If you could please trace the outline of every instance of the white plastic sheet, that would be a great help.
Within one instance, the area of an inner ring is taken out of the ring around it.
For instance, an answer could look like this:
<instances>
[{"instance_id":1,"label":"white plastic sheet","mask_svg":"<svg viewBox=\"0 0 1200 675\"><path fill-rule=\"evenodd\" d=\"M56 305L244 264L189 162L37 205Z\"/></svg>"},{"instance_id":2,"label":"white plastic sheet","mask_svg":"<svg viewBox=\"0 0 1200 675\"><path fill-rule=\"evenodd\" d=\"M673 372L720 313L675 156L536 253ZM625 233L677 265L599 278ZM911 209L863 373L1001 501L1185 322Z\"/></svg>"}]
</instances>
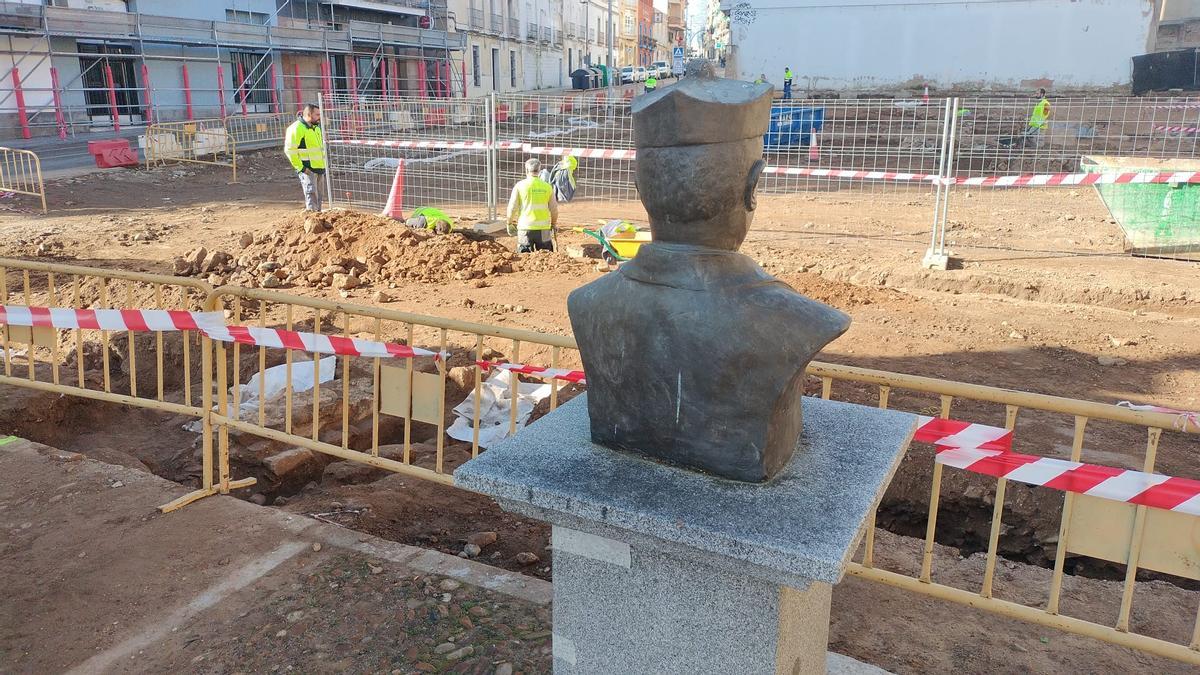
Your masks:
<instances>
[{"instance_id":1,"label":"white plastic sheet","mask_svg":"<svg viewBox=\"0 0 1200 675\"><path fill-rule=\"evenodd\" d=\"M512 394L510 386L511 374L505 371L498 371L481 385L480 404L479 441L480 447L487 448L508 437L511 424ZM519 383L516 405L517 415L516 431L524 427L536 405L551 394L551 384ZM473 423L475 411L475 394L473 390L465 400L453 409L456 418L446 433L453 439L465 442L473 442Z\"/></svg>"}]
</instances>

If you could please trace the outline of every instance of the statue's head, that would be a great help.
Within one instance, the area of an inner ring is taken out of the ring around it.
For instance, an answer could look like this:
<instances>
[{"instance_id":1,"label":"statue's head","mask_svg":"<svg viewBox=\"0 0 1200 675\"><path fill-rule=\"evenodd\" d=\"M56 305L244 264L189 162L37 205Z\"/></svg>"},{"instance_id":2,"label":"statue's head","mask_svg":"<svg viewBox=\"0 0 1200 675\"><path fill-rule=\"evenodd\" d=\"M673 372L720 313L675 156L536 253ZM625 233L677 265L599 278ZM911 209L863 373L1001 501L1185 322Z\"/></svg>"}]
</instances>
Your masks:
<instances>
[{"instance_id":1,"label":"statue's head","mask_svg":"<svg viewBox=\"0 0 1200 675\"><path fill-rule=\"evenodd\" d=\"M688 64L686 74L676 85L636 98L632 105L635 145L637 149L636 180L640 198L648 212L655 241L698 245L735 251L744 240L754 214L756 186L765 164L762 155L762 138L769 125L772 86L717 78L710 62L696 59Z\"/></svg>"}]
</instances>

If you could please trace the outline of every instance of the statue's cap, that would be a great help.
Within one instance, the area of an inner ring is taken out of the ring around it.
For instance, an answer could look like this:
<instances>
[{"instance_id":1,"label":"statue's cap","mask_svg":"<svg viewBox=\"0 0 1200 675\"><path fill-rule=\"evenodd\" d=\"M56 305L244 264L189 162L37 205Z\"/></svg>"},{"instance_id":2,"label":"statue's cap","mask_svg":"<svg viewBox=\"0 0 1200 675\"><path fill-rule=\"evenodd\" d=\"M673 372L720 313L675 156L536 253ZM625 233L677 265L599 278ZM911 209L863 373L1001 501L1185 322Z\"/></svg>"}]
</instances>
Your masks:
<instances>
[{"instance_id":1,"label":"statue's cap","mask_svg":"<svg viewBox=\"0 0 1200 675\"><path fill-rule=\"evenodd\" d=\"M641 148L666 147L733 142L761 136L768 130L773 87L769 84L758 84L716 77L712 63L701 58L688 63L685 75L676 84L636 98L632 104L635 146Z\"/></svg>"}]
</instances>

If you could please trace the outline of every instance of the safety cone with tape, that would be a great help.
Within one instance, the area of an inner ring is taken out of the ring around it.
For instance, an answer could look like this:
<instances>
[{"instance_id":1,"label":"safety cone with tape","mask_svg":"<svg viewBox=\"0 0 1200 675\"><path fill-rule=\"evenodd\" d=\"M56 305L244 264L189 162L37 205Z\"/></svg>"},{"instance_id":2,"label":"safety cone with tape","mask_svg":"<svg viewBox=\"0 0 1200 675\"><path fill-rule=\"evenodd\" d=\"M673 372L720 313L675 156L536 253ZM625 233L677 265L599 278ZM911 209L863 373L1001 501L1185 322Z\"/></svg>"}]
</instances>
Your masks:
<instances>
[{"instance_id":1,"label":"safety cone with tape","mask_svg":"<svg viewBox=\"0 0 1200 675\"><path fill-rule=\"evenodd\" d=\"M815 131L810 134L810 139L808 157L810 161L818 161L820 158L820 153L818 141L818 135Z\"/></svg>"},{"instance_id":2,"label":"safety cone with tape","mask_svg":"<svg viewBox=\"0 0 1200 675\"><path fill-rule=\"evenodd\" d=\"M404 163L401 158L398 163L392 186L385 205L380 215L402 221L404 220L402 209L404 186Z\"/></svg>"}]
</instances>

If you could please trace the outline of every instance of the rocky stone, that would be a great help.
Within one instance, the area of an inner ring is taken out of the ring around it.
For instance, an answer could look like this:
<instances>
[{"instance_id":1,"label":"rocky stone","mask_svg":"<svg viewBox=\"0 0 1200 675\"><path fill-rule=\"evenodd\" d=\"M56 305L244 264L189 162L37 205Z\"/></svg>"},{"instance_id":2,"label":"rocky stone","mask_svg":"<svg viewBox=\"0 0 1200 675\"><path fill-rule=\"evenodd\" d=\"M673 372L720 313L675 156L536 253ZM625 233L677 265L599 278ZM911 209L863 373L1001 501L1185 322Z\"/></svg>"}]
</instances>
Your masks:
<instances>
[{"instance_id":1,"label":"rocky stone","mask_svg":"<svg viewBox=\"0 0 1200 675\"><path fill-rule=\"evenodd\" d=\"M340 265L330 265L325 267L321 269L322 274L326 275L343 274L347 274L347 269Z\"/></svg>"},{"instance_id":2,"label":"rocky stone","mask_svg":"<svg viewBox=\"0 0 1200 675\"><path fill-rule=\"evenodd\" d=\"M333 277L333 286L340 290L350 290L358 287L361 282L357 276L349 274L340 274L336 273L332 275Z\"/></svg>"},{"instance_id":3,"label":"rocky stone","mask_svg":"<svg viewBox=\"0 0 1200 675\"><path fill-rule=\"evenodd\" d=\"M468 610L469 614L478 618L482 618L490 616L491 612L485 607L481 605L474 605Z\"/></svg>"},{"instance_id":4,"label":"rocky stone","mask_svg":"<svg viewBox=\"0 0 1200 675\"><path fill-rule=\"evenodd\" d=\"M389 475L388 471L354 461L339 461L332 463L325 468L321 477L323 483L335 485L342 485L359 484L373 482Z\"/></svg>"},{"instance_id":5,"label":"rocky stone","mask_svg":"<svg viewBox=\"0 0 1200 675\"><path fill-rule=\"evenodd\" d=\"M514 671L514 667L511 663L505 662L497 665L492 675L513 675Z\"/></svg>"},{"instance_id":6,"label":"rocky stone","mask_svg":"<svg viewBox=\"0 0 1200 675\"><path fill-rule=\"evenodd\" d=\"M248 233L243 233L239 239L239 245L244 248L251 246L254 242L254 238L252 234Z\"/></svg>"},{"instance_id":7,"label":"rocky stone","mask_svg":"<svg viewBox=\"0 0 1200 675\"><path fill-rule=\"evenodd\" d=\"M473 389L475 385L475 377L476 368L469 366L456 366L449 369L446 377L461 389Z\"/></svg>"},{"instance_id":8,"label":"rocky stone","mask_svg":"<svg viewBox=\"0 0 1200 675\"><path fill-rule=\"evenodd\" d=\"M186 254L185 259L189 262L190 266L193 270L200 270L208 254L207 248L201 247Z\"/></svg>"},{"instance_id":9,"label":"rocky stone","mask_svg":"<svg viewBox=\"0 0 1200 675\"><path fill-rule=\"evenodd\" d=\"M283 478L294 472L311 465L316 460L312 451L306 448L295 447L263 459L263 465L278 478Z\"/></svg>"},{"instance_id":10,"label":"rocky stone","mask_svg":"<svg viewBox=\"0 0 1200 675\"><path fill-rule=\"evenodd\" d=\"M379 303L389 303L394 301L394 299L390 294L386 292L381 290L376 292L373 297L373 301Z\"/></svg>"},{"instance_id":11,"label":"rocky stone","mask_svg":"<svg viewBox=\"0 0 1200 675\"><path fill-rule=\"evenodd\" d=\"M225 285L226 281L226 278L218 274L210 274L206 281L210 284L215 287Z\"/></svg>"},{"instance_id":12,"label":"rocky stone","mask_svg":"<svg viewBox=\"0 0 1200 675\"><path fill-rule=\"evenodd\" d=\"M280 263L271 261L260 263L257 268L259 272L273 272L281 267Z\"/></svg>"},{"instance_id":13,"label":"rocky stone","mask_svg":"<svg viewBox=\"0 0 1200 675\"><path fill-rule=\"evenodd\" d=\"M275 274L266 274L260 281L260 286L263 288L277 288L282 286L282 282Z\"/></svg>"},{"instance_id":14,"label":"rocky stone","mask_svg":"<svg viewBox=\"0 0 1200 675\"><path fill-rule=\"evenodd\" d=\"M305 219L303 228L305 233L310 234L314 234L326 231L328 229L325 223L316 216L309 216Z\"/></svg>"},{"instance_id":15,"label":"rocky stone","mask_svg":"<svg viewBox=\"0 0 1200 675\"><path fill-rule=\"evenodd\" d=\"M265 505L267 501L267 497L261 493L255 493L251 495L248 501L257 505Z\"/></svg>"},{"instance_id":16,"label":"rocky stone","mask_svg":"<svg viewBox=\"0 0 1200 675\"><path fill-rule=\"evenodd\" d=\"M219 251L214 251L205 256L202 267L197 271L205 273L211 273L217 271L227 265L233 260L233 256L225 252Z\"/></svg>"},{"instance_id":17,"label":"rocky stone","mask_svg":"<svg viewBox=\"0 0 1200 675\"><path fill-rule=\"evenodd\" d=\"M456 661L472 655L474 654L474 646L468 645L453 651L446 655L447 660Z\"/></svg>"},{"instance_id":18,"label":"rocky stone","mask_svg":"<svg viewBox=\"0 0 1200 675\"><path fill-rule=\"evenodd\" d=\"M183 276L191 273L192 269L191 263L183 257L175 257L173 261L173 273L178 276Z\"/></svg>"},{"instance_id":19,"label":"rocky stone","mask_svg":"<svg viewBox=\"0 0 1200 675\"><path fill-rule=\"evenodd\" d=\"M1097 357L1097 362L1102 366L1118 366L1126 364L1127 360L1122 358L1108 355L1101 355Z\"/></svg>"},{"instance_id":20,"label":"rocky stone","mask_svg":"<svg viewBox=\"0 0 1200 675\"><path fill-rule=\"evenodd\" d=\"M439 584L439 588L444 591L451 592L459 589L462 585L461 583L453 579L443 579Z\"/></svg>"},{"instance_id":21,"label":"rocky stone","mask_svg":"<svg viewBox=\"0 0 1200 675\"><path fill-rule=\"evenodd\" d=\"M481 552L481 547L475 544L468 543L463 547L462 552L464 554L468 557L474 557L478 556Z\"/></svg>"},{"instance_id":22,"label":"rocky stone","mask_svg":"<svg viewBox=\"0 0 1200 675\"><path fill-rule=\"evenodd\" d=\"M466 539L467 543L473 544L481 549L490 545L497 541L497 533L493 531L482 531L469 534Z\"/></svg>"},{"instance_id":23,"label":"rocky stone","mask_svg":"<svg viewBox=\"0 0 1200 675\"><path fill-rule=\"evenodd\" d=\"M480 289L488 287L491 284L485 279L476 279L470 282L470 286L474 288Z\"/></svg>"},{"instance_id":24,"label":"rocky stone","mask_svg":"<svg viewBox=\"0 0 1200 675\"><path fill-rule=\"evenodd\" d=\"M444 642L435 646L434 651L436 654L441 655L447 654L456 650L457 646L453 643L448 642Z\"/></svg>"},{"instance_id":25,"label":"rocky stone","mask_svg":"<svg viewBox=\"0 0 1200 675\"><path fill-rule=\"evenodd\" d=\"M537 555L531 552L522 552L517 554L516 561L523 565L530 565L538 563L540 559Z\"/></svg>"}]
</instances>

